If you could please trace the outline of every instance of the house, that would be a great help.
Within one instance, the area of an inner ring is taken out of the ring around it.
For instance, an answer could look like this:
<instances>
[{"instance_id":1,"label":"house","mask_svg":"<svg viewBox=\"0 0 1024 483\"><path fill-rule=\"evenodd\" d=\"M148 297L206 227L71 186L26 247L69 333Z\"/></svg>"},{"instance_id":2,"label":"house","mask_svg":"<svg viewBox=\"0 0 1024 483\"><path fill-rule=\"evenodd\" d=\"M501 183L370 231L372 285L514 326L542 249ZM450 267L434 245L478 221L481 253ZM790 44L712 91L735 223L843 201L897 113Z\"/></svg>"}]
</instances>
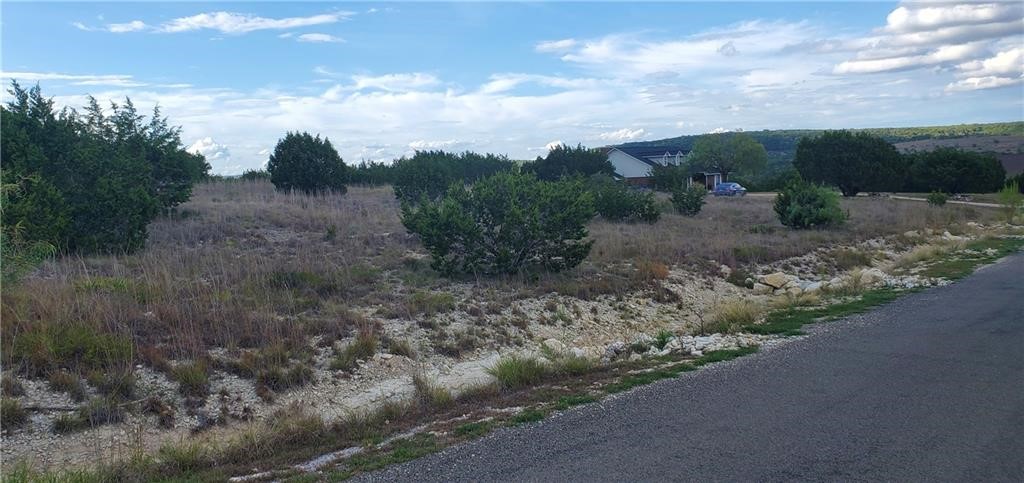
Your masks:
<instances>
[{"instance_id":1,"label":"house","mask_svg":"<svg viewBox=\"0 0 1024 483\"><path fill-rule=\"evenodd\" d=\"M624 179L629 184L640 186L648 186L652 185L651 170L656 166L677 166L685 164L688 150L680 146L666 145L657 145L653 146L616 146L608 148L608 157L614 168L617 176ZM695 167L688 178L689 184L698 183L703 184L706 189L711 190L724 180L720 173L707 171L697 171Z\"/></svg>"}]
</instances>

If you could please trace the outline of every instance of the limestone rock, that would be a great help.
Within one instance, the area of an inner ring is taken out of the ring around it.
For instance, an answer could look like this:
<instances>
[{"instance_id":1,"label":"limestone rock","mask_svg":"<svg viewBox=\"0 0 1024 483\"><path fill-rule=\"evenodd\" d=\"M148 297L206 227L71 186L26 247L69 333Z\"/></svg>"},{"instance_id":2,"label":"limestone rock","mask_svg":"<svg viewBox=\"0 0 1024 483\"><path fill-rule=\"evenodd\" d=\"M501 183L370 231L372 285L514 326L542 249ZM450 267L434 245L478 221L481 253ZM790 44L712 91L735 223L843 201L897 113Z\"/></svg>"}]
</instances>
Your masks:
<instances>
[{"instance_id":1,"label":"limestone rock","mask_svg":"<svg viewBox=\"0 0 1024 483\"><path fill-rule=\"evenodd\" d=\"M777 272L770 274L759 277L759 282L763 284L768 285L776 289L781 288L787 284L791 280L789 276L781 272Z\"/></svg>"},{"instance_id":2,"label":"limestone rock","mask_svg":"<svg viewBox=\"0 0 1024 483\"><path fill-rule=\"evenodd\" d=\"M885 273L876 268L872 268L861 271L860 280L862 284L869 286L876 285L884 281L886 277Z\"/></svg>"},{"instance_id":3,"label":"limestone rock","mask_svg":"<svg viewBox=\"0 0 1024 483\"><path fill-rule=\"evenodd\" d=\"M761 283L755 283L753 286L753 293L756 295L764 295L771 294L773 290L771 286Z\"/></svg>"}]
</instances>

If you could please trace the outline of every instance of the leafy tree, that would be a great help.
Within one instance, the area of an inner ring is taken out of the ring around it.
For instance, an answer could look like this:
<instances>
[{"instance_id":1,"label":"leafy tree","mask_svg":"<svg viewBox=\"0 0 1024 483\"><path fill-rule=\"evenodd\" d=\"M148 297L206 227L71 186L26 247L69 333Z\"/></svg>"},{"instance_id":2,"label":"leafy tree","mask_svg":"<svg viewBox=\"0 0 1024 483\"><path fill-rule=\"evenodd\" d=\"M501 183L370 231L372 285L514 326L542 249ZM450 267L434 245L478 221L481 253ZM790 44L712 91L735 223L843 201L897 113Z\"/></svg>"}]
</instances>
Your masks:
<instances>
[{"instance_id":1,"label":"leafy tree","mask_svg":"<svg viewBox=\"0 0 1024 483\"><path fill-rule=\"evenodd\" d=\"M453 153L437 150L430 151L418 151L410 158L402 158L394 162L392 175L396 197L405 202L418 202L424 197L431 200L439 198L454 183L469 183L502 171L511 170L515 165L505 157L491 154L480 154L471 152Z\"/></svg>"},{"instance_id":2,"label":"leafy tree","mask_svg":"<svg viewBox=\"0 0 1024 483\"><path fill-rule=\"evenodd\" d=\"M774 210L782 224L796 229L822 228L839 225L845 222L847 215L841 209L838 196L835 192L825 187L802 181L790 184L777 195L774 205Z\"/></svg>"},{"instance_id":3,"label":"leafy tree","mask_svg":"<svg viewBox=\"0 0 1024 483\"><path fill-rule=\"evenodd\" d=\"M702 186L695 184L688 186L679 186L672 191L671 202L678 212L685 216L696 216L701 210L706 201L707 190Z\"/></svg>"},{"instance_id":4,"label":"leafy tree","mask_svg":"<svg viewBox=\"0 0 1024 483\"><path fill-rule=\"evenodd\" d=\"M690 171L685 164L675 165L657 165L652 167L650 171L654 189L665 192L670 192L680 187L685 185L690 175Z\"/></svg>"},{"instance_id":5,"label":"leafy tree","mask_svg":"<svg viewBox=\"0 0 1024 483\"><path fill-rule=\"evenodd\" d=\"M46 237L63 231L66 227L67 221L65 217L63 202L51 185L43 188L35 187L24 189L26 183L45 183L36 177L32 177L9 183L0 184L0 216L5 222L0 229L0 282L0 288L6 287L18 282L23 275L34 269L44 260L55 253L56 247L45 241ZM20 203L12 203L12 197L25 191L31 192L30 198L22 199ZM25 232L33 229L35 241L27 242ZM32 212L11 214L10 210L27 209ZM40 221L55 223L56 226L39 226ZM33 222L33 226L26 231L25 222ZM55 210L54 213L47 212L47 208ZM7 221L14 219L18 220L12 224ZM49 199L39 200L40 197Z\"/></svg>"},{"instance_id":6,"label":"leafy tree","mask_svg":"<svg viewBox=\"0 0 1024 483\"><path fill-rule=\"evenodd\" d=\"M19 186L7 196L3 219L3 226L18 226L25 243L43 242L63 250L88 252L131 250L142 246L146 237L146 225L163 209L188 199L193 184L207 174L208 166L203 157L187 153L181 143L177 128L170 128L157 110L148 124L137 112L129 99L122 105L112 104L112 116L106 116L96 100L91 97L83 115L69 107L57 112L51 100L43 97L39 86L27 90L12 82L10 102L0 110L3 135L0 139L0 155L3 159L3 184Z\"/></svg>"},{"instance_id":7,"label":"leafy tree","mask_svg":"<svg viewBox=\"0 0 1024 483\"><path fill-rule=\"evenodd\" d=\"M689 159L693 166L706 170L713 170L722 174L724 180L728 180L728 176L735 172L741 172L753 174L763 169L767 163L767 152L763 146L747 133L720 133L701 135L694 143Z\"/></svg>"},{"instance_id":8,"label":"leafy tree","mask_svg":"<svg viewBox=\"0 0 1024 483\"><path fill-rule=\"evenodd\" d=\"M1005 170L1000 163L993 155L963 151L952 148L939 148L929 152L923 152L906 155L909 166L908 189L917 192L925 192L937 190L949 193L985 193L997 191L1004 185Z\"/></svg>"},{"instance_id":9,"label":"leafy tree","mask_svg":"<svg viewBox=\"0 0 1024 483\"><path fill-rule=\"evenodd\" d=\"M524 169L535 174L538 179L553 181L563 177L580 175L587 177L597 174L605 174L611 176L615 174L614 167L608 159L607 153L599 149L590 149L579 144L575 147L564 145L559 145L550 150L545 158L538 157L535 161L526 165Z\"/></svg>"},{"instance_id":10,"label":"leafy tree","mask_svg":"<svg viewBox=\"0 0 1024 483\"><path fill-rule=\"evenodd\" d=\"M319 135L314 137L307 132L288 132L284 138L278 141L269 159L267 167L271 181L278 190L285 191L297 190L309 194L321 192L345 193L349 169L327 138L321 139Z\"/></svg>"},{"instance_id":11,"label":"leafy tree","mask_svg":"<svg viewBox=\"0 0 1024 483\"><path fill-rule=\"evenodd\" d=\"M594 216L593 200L580 180L539 181L531 174L501 172L469 186L453 183L444 196L437 200L426 200L420 204L405 203L402 208L402 222L410 232L417 234L432 256L432 267L444 274L507 274L539 269L558 271L577 266L588 254L593 242L583 240L587 235L586 223Z\"/></svg>"},{"instance_id":12,"label":"leafy tree","mask_svg":"<svg viewBox=\"0 0 1024 483\"><path fill-rule=\"evenodd\" d=\"M607 220L614 221L642 221L650 223L656 222L660 217L660 212L653 192L633 189L624 183L616 181L610 177L602 174L591 177L588 184L594 199L594 203L597 213Z\"/></svg>"},{"instance_id":13,"label":"leafy tree","mask_svg":"<svg viewBox=\"0 0 1024 483\"><path fill-rule=\"evenodd\" d=\"M364 160L352 170L350 178L350 184L375 185L394 184L394 164L386 164L382 162L376 162L372 161L368 162Z\"/></svg>"},{"instance_id":14,"label":"leafy tree","mask_svg":"<svg viewBox=\"0 0 1024 483\"><path fill-rule=\"evenodd\" d=\"M854 196L861 191L889 191L897 189L903 184L906 171L903 159L893 145L878 137L861 132L853 133L845 131L827 131L815 138L805 137L798 143L794 165L803 179L811 182L822 183L838 187L844 196Z\"/></svg>"},{"instance_id":15,"label":"leafy tree","mask_svg":"<svg viewBox=\"0 0 1024 483\"><path fill-rule=\"evenodd\" d=\"M948 200L948 195L940 191L934 191L929 193L926 198L928 203L933 206L944 206Z\"/></svg>"}]
</instances>

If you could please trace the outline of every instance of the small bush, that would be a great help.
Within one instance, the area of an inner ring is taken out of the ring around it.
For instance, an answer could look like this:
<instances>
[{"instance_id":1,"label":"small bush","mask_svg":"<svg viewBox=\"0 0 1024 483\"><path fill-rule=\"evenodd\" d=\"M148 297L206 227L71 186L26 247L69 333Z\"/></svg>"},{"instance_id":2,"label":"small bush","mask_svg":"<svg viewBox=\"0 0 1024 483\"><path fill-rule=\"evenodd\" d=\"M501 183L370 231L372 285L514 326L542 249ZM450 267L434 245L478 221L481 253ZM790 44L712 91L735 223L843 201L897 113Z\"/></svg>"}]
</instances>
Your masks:
<instances>
[{"instance_id":1,"label":"small bush","mask_svg":"<svg viewBox=\"0 0 1024 483\"><path fill-rule=\"evenodd\" d=\"M654 346L658 348L659 350L663 350L670 340L676 336L670 331L663 329L656 334L655 339Z\"/></svg>"},{"instance_id":2,"label":"small bush","mask_svg":"<svg viewBox=\"0 0 1024 483\"><path fill-rule=\"evenodd\" d=\"M372 330L364 329L359 332L354 341L347 345L337 353L334 359L331 363L331 370L351 370L356 368L359 360L366 360L370 358L377 352L378 342L377 336Z\"/></svg>"},{"instance_id":3,"label":"small bush","mask_svg":"<svg viewBox=\"0 0 1024 483\"><path fill-rule=\"evenodd\" d=\"M0 398L0 425L4 429L15 428L25 424L28 420L28 415L26 411L17 400L6 397Z\"/></svg>"},{"instance_id":4,"label":"small bush","mask_svg":"<svg viewBox=\"0 0 1024 483\"><path fill-rule=\"evenodd\" d=\"M88 403L79 407L75 413L69 414L63 414L54 420L53 427L54 432L61 433L66 433L78 431L107 424L113 424L123 422L125 414L124 409L116 402L106 398L94 398Z\"/></svg>"},{"instance_id":5,"label":"small bush","mask_svg":"<svg viewBox=\"0 0 1024 483\"><path fill-rule=\"evenodd\" d=\"M1024 195L1021 191L1021 187L1017 181L1013 181L1001 189L997 194L997 199L1001 207L1007 223L1013 223L1014 218L1024 205Z\"/></svg>"},{"instance_id":6,"label":"small bush","mask_svg":"<svg viewBox=\"0 0 1024 483\"><path fill-rule=\"evenodd\" d=\"M941 206L945 205L948 199L948 195L942 192L938 191L934 191L929 193L926 198L929 205L935 206Z\"/></svg>"},{"instance_id":7,"label":"small bush","mask_svg":"<svg viewBox=\"0 0 1024 483\"><path fill-rule=\"evenodd\" d=\"M847 217L840 207L838 194L828 188L804 182L796 182L789 185L778 194L774 204L774 210L782 224L797 229L822 228L840 225L845 222Z\"/></svg>"},{"instance_id":8,"label":"small bush","mask_svg":"<svg viewBox=\"0 0 1024 483\"><path fill-rule=\"evenodd\" d=\"M661 214L653 192L645 192L631 188L623 183L617 182L606 176L602 176L597 179L591 179L591 191L594 197L594 203L597 213L604 218L611 221L641 221L651 223L657 222Z\"/></svg>"},{"instance_id":9,"label":"small bush","mask_svg":"<svg viewBox=\"0 0 1024 483\"><path fill-rule=\"evenodd\" d=\"M116 399L125 400L131 399L134 394L136 381L135 376L128 370L108 371L91 371L87 376L87 380L99 393Z\"/></svg>"},{"instance_id":10,"label":"small bush","mask_svg":"<svg viewBox=\"0 0 1024 483\"><path fill-rule=\"evenodd\" d=\"M487 370L489 374L495 377L504 389L515 389L536 384L542 381L548 373L548 367L543 363L535 358L519 356L510 356L501 359L492 367Z\"/></svg>"},{"instance_id":11,"label":"small bush","mask_svg":"<svg viewBox=\"0 0 1024 483\"><path fill-rule=\"evenodd\" d=\"M432 256L432 267L443 274L512 274L534 269L559 271L576 266L589 254L592 242L583 240L587 235L586 223L594 216L592 197L579 181L540 182L530 175L514 173L500 173L475 183L471 188L454 183L439 201L427 201L418 205L405 203L402 208L402 222L409 231L416 234Z\"/></svg>"},{"instance_id":12,"label":"small bush","mask_svg":"<svg viewBox=\"0 0 1024 483\"><path fill-rule=\"evenodd\" d=\"M707 190L701 186L694 184L688 187L677 187L672 191L671 202L678 212L685 216L696 216L701 210L706 201Z\"/></svg>"},{"instance_id":13,"label":"small bush","mask_svg":"<svg viewBox=\"0 0 1024 483\"><path fill-rule=\"evenodd\" d=\"M553 360L553 366L552 371L559 374L574 376L583 375L593 371L596 365L594 360L585 357L569 354L557 358Z\"/></svg>"}]
</instances>

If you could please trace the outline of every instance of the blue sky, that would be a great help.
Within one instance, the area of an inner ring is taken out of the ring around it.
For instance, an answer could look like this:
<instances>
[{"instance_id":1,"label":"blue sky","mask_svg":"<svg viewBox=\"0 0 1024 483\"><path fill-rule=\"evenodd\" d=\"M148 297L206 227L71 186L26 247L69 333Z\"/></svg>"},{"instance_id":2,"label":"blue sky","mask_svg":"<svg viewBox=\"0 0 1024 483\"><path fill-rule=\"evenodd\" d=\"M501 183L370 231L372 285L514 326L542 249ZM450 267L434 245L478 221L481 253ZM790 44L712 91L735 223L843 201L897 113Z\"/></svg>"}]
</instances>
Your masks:
<instances>
[{"instance_id":1,"label":"blue sky","mask_svg":"<svg viewBox=\"0 0 1024 483\"><path fill-rule=\"evenodd\" d=\"M128 96L144 110L158 103L175 124L182 124L184 142L207 156L219 174L261 167L277 139L289 130L306 130L330 136L346 161L389 160L425 148L498 152L523 160L543 154L552 142L581 143L593 146L714 131L744 129L870 127L1021 120L1024 107L1021 79L1024 18L1022 3L906 4L888 2L834 3L306 3L2 3L2 77L35 84L62 105L81 106L88 93L108 103Z\"/></svg>"}]
</instances>

